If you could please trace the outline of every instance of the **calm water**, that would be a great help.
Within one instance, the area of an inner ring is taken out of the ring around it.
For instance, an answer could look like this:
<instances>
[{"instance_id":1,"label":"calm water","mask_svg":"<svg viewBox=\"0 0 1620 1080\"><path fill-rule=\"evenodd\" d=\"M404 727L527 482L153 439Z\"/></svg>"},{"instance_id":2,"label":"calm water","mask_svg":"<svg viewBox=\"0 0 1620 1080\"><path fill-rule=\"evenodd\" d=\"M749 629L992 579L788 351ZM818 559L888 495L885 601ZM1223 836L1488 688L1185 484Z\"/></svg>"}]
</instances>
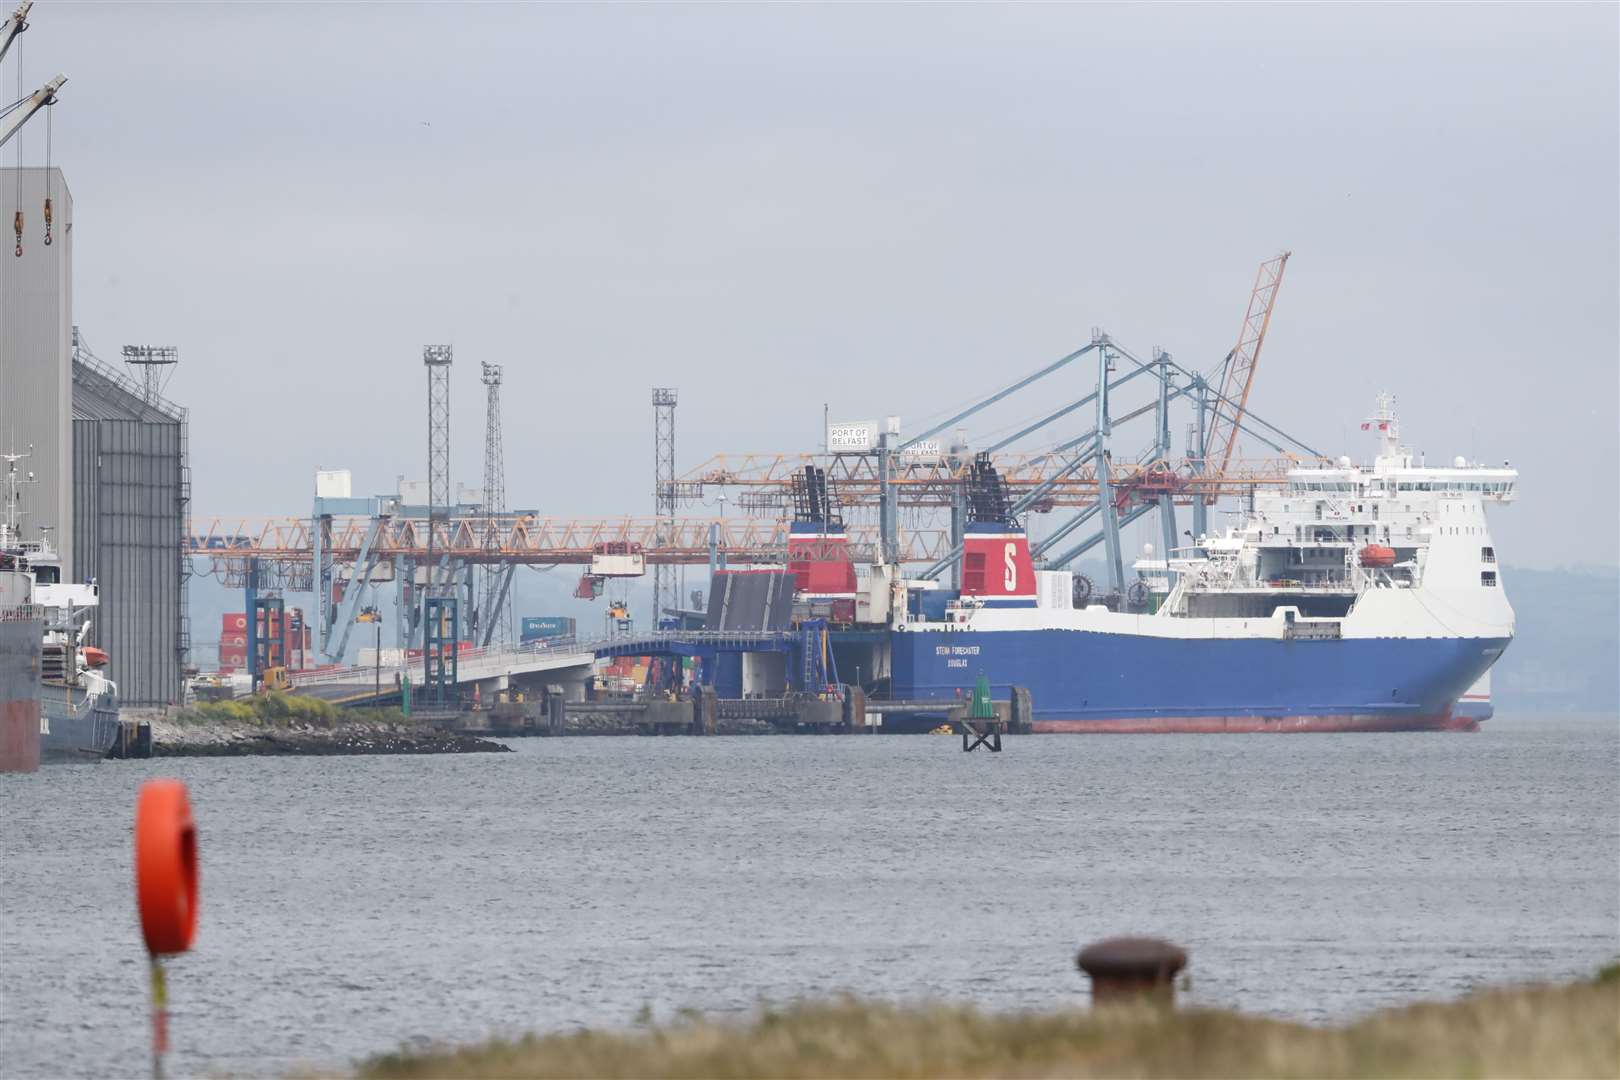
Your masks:
<instances>
[{"instance_id":1,"label":"calm water","mask_svg":"<svg viewBox=\"0 0 1620 1080\"><path fill-rule=\"evenodd\" d=\"M173 1073L278 1073L302 1063L334 1067L413 1038L468 1040L492 1032L628 1024L644 1004L661 1018L684 1006L720 1012L845 988L899 999L933 995L1006 1010L1081 1001L1075 947L1115 932L1158 932L1191 948L1194 1002L1331 1021L1396 1002L1457 995L1481 983L1583 975L1620 954L1620 725L1613 719L1496 720L1474 735L1036 737L1010 740L1003 755L962 754L955 740L931 737L526 740L504 756L262 759L110 763L0 779L0 1073L124 1075L145 1070L148 1039L143 958L133 914L130 825L136 785L151 775L178 775L189 783L200 830L204 906L197 950L171 964Z\"/></svg>"}]
</instances>

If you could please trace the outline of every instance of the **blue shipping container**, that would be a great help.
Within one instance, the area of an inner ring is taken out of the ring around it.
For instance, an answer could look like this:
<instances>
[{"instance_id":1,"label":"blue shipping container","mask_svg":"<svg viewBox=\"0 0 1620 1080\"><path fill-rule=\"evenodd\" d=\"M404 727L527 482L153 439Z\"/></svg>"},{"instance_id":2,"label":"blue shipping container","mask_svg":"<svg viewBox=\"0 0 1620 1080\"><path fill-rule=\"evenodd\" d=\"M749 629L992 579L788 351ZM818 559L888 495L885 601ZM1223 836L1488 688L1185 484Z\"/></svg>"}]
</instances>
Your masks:
<instances>
[{"instance_id":1,"label":"blue shipping container","mask_svg":"<svg viewBox=\"0 0 1620 1080\"><path fill-rule=\"evenodd\" d=\"M559 637L573 637L576 632L576 620L571 617L547 616L549 617L522 617L521 622L521 641L525 643L546 638Z\"/></svg>"}]
</instances>

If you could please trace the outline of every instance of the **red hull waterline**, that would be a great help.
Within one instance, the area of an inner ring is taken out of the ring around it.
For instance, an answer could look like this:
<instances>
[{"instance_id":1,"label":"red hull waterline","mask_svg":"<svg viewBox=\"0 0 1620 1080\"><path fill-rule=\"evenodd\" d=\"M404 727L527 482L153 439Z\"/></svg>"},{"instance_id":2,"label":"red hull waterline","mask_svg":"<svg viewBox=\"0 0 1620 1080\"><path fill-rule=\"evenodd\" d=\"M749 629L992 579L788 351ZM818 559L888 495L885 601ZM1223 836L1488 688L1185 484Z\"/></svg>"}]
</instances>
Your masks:
<instances>
[{"instance_id":1,"label":"red hull waterline","mask_svg":"<svg viewBox=\"0 0 1620 1080\"><path fill-rule=\"evenodd\" d=\"M1472 718L1455 716L1448 712L1421 716L1396 716L1357 714L1321 716L1260 717L1256 716L1160 717L1072 720L1034 720L1032 726L1033 733L1080 734L1158 734L1179 733L1202 734L1291 733L1363 733L1431 731L1478 731L1480 722Z\"/></svg>"},{"instance_id":2,"label":"red hull waterline","mask_svg":"<svg viewBox=\"0 0 1620 1080\"><path fill-rule=\"evenodd\" d=\"M38 769L40 762L40 708L38 699L0 702L0 772L32 772Z\"/></svg>"}]
</instances>

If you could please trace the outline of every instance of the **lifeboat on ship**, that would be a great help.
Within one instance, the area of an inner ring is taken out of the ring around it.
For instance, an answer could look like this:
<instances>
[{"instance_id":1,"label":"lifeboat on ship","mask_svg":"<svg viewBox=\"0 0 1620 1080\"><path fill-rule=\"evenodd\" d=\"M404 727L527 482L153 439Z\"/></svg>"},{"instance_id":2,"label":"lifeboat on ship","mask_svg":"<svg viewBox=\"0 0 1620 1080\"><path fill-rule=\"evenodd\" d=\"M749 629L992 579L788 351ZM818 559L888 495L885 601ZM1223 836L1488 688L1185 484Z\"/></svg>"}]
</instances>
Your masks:
<instances>
[{"instance_id":1,"label":"lifeboat on ship","mask_svg":"<svg viewBox=\"0 0 1620 1080\"><path fill-rule=\"evenodd\" d=\"M1397 555L1395 549L1386 545L1374 544L1368 544L1362 548L1359 554L1359 562L1362 567L1371 568L1387 569L1395 566Z\"/></svg>"}]
</instances>

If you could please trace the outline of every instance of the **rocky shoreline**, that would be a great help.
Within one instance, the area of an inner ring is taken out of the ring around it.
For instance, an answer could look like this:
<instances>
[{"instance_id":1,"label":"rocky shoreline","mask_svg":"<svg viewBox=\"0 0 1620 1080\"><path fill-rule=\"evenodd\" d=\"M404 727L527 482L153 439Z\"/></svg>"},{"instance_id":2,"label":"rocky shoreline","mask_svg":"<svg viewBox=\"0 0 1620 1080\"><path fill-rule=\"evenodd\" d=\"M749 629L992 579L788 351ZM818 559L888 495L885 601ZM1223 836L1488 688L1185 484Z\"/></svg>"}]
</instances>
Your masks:
<instances>
[{"instance_id":1,"label":"rocky shoreline","mask_svg":"<svg viewBox=\"0 0 1620 1080\"><path fill-rule=\"evenodd\" d=\"M508 753L512 748L485 738L404 723L338 721L329 726L307 723L267 724L225 721L190 722L157 719L152 725L152 757L228 757L241 756Z\"/></svg>"}]
</instances>

